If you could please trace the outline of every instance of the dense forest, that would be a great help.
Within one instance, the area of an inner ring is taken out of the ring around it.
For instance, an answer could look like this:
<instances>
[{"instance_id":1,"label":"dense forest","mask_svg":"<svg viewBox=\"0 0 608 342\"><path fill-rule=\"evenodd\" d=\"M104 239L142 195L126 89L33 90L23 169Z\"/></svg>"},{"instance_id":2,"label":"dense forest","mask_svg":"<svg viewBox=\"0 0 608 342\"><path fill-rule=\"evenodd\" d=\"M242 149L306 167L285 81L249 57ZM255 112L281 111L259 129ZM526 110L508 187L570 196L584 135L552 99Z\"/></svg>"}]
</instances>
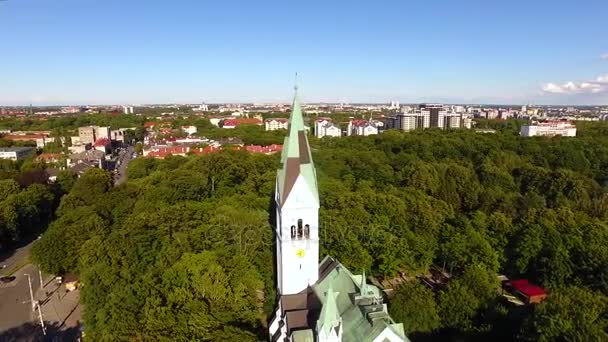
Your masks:
<instances>
[{"instance_id":1,"label":"dense forest","mask_svg":"<svg viewBox=\"0 0 608 342\"><path fill-rule=\"evenodd\" d=\"M103 114L69 115L65 116L45 118L29 117L18 118L8 117L0 118L0 129L23 130L28 131L35 130L58 131L75 130L79 127L92 125L103 126L109 126L113 129L120 128L138 127L143 125L147 117L132 115L117 115L105 113Z\"/></svg>"},{"instance_id":2,"label":"dense forest","mask_svg":"<svg viewBox=\"0 0 608 342\"><path fill-rule=\"evenodd\" d=\"M456 276L443 291L434 292L414 280L399 288L388 307L395 319L402 322L412 340L455 339L463 340L598 341L607 339L608 291L608 126L600 123L580 124L578 138L522 138L517 135L517 122L502 124L485 123L498 129L496 134L482 134L469 130L447 131L430 130L405 133L391 130L377 136L311 139L320 190L321 254L333 255L354 272L362 271L379 276L391 276L400 271L414 277L426 274L433 263L449 270ZM57 218L34 248L34 259L50 272L77 272L83 281L82 295L87 336L96 341L132 339L165 341L214 340L256 340L265 336L265 323L274 306L272 255L272 233L268 215L279 157L226 151L203 156L171 157L161 160L138 158L129 165L129 182L113 188L109 174L91 169L73 185L56 210ZM535 307L510 307L497 299L497 274L527 278L546 287L551 293L546 301Z\"/></svg>"},{"instance_id":3,"label":"dense forest","mask_svg":"<svg viewBox=\"0 0 608 342\"><path fill-rule=\"evenodd\" d=\"M47 181L48 177L44 170L46 166L29 160L17 162L0 158L0 251L7 250L19 243L31 238L45 230L47 226L54 218L54 212L62 195L68 192L75 179L69 172L61 172L56 183L50 186Z\"/></svg>"}]
</instances>

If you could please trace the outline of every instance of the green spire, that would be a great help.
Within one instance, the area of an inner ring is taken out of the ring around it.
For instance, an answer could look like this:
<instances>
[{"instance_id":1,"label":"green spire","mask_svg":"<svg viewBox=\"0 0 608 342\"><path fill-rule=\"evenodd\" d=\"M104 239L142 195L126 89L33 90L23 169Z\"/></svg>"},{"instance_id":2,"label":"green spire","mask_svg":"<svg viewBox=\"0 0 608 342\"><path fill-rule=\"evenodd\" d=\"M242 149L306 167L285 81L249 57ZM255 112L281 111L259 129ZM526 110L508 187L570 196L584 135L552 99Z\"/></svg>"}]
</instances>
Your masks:
<instances>
[{"instance_id":1,"label":"green spire","mask_svg":"<svg viewBox=\"0 0 608 342\"><path fill-rule=\"evenodd\" d=\"M365 272L364 270L361 276L360 292L362 296L367 294L367 286Z\"/></svg>"},{"instance_id":2,"label":"green spire","mask_svg":"<svg viewBox=\"0 0 608 342\"><path fill-rule=\"evenodd\" d=\"M294 97L292 105L292 112L290 118L290 134L295 131L300 131L305 129L303 119L302 112L298 95L298 89L297 84L294 88Z\"/></svg>"},{"instance_id":3,"label":"green spire","mask_svg":"<svg viewBox=\"0 0 608 342\"><path fill-rule=\"evenodd\" d=\"M289 131L284 141L281 160L282 166L277 175L278 188L277 189L280 196L279 202L282 205L287 198L293 186L300 175L303 177L306 184L318 204L318 193L316 179L316 174L309 145L301 108L297 92L298 88L294 86L295 91L291 114Z\"/></svg>"},{"instance_id":4,"label":"green spire","mask_svg":"<svg viewBox=\"0 0 608 342\"><path fill-rule=\"evenodd\" d=\"M301 107L298 97L297 90L297 84L294 88L294 97L292 105L292 112L290 116L289 122L289 126L288 145L287 153L284 157L288 158L293 157L299 157L299 150L298 131L305 131Z\"/></svg>"},{"instance_id":5,"label":"green spire","mask_svg":"<svg viewBox=\"0 0 608 342\"><path fill-rule=\"evenodd\" d=\"M325 303L323 303L322 309L317 323L317 327L319 335L324 336L329 336L332 329L339 327L341 323L341 319L339 314L337 305L336 300L338 293L333 291L331 284L330 284L327 291Z\"/></svg>"}]
</instances>

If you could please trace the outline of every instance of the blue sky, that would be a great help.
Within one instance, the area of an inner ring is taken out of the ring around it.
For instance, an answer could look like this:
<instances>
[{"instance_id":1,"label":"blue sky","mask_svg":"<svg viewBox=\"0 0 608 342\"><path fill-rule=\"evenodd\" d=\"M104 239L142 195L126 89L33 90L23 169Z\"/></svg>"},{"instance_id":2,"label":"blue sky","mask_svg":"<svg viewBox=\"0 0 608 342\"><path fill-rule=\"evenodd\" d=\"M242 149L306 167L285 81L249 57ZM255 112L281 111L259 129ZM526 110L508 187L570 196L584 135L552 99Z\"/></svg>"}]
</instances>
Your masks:
<instances>
[{"instance_id":1,"label":"blue sky","mask_svg":"<svg viewBox=\"0 0 608 342\"><path fill-rule=\"evenodd\" d=\"M305 101L385 102L392 100L407 102L435 101L469 103L608 104L608 27L606 20L608 1L565 0L455 1L425 0L378 1L336 0L281 1L81 0L8 0L0 3L0 105L33 104L111 104L134 103L287 101L291 97L294 73L299 71L302 96Z\"/></svg>"}]
</instances>

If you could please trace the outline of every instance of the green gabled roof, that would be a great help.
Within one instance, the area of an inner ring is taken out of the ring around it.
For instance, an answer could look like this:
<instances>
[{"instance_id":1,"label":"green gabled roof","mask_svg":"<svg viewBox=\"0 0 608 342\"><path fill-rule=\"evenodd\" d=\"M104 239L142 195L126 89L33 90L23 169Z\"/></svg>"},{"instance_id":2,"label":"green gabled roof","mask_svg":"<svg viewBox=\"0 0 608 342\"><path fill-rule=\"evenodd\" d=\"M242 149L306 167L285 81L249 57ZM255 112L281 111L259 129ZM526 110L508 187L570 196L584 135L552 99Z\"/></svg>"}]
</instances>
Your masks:
<instances>
[{"instance_id":1,"label":"green gabled roof","mask_svg":"<svg viewBox=\"0 0 608 342\"><path fill-rule=\"evenodd\" d=\"M307 329L306 330L302 330L294 331L291 336L293 342L314 342L314 335L312 331L313 330Z\"/></svg>"},{"instance_id":2,"label":"green gabled roof","mask_svg":"<svg viewBox=\"0 0 608 342\"><path fill-rule=\"evenodd\" d=\"M380 335L387 328L394 332L404 341L409 341L403 330L403 324L395 323L388 315L383 319L375 320L373 323L369 321L360 307L353 302L353 298L360 293L360 288L363 284L364 275L354 275L346 268L338 263L335 267L321 278L313 287L313 291L321 301L324 309L327 302L326 296L323 295L330 290L338 294L335 298L335 304L342 321L342 342L348 342L369 341ZM379 293L379 289L373 285L366 283L364 287L369 292ZM325 265L332 257L326 256L320 264ZM322 322L320 318L318 322Z\"/></svg>"},{"instance_id":3,"label":"green gabled roof","mask_svg":"<svg viewBox=\"0 0 608 342\"><path fill-rule=\"evenodd\" d=\"M305 183L318 204L318 192L316 174L305 127L301 107L296 88L289 122L290 122L288 134L284 141L281 159L282 167L278 170L277 179L277 189L279 193L279 204L282 206L296 181L299 175L303 176Z\"/></svg>"},{"instance_id":4,"label":"green gabled roof","mask_svg":"<svg viewBox=\"0 0 608 342\"><path fill-rule=\"evenodd\" d=\"M317 330L320 335L325 336L329 336L332 329L339 328L341 321L336 302L336 298L339 293L334 292L330 284L325 297L325 301L322 308L317 324Z\"/></svg>"}]
</instances>

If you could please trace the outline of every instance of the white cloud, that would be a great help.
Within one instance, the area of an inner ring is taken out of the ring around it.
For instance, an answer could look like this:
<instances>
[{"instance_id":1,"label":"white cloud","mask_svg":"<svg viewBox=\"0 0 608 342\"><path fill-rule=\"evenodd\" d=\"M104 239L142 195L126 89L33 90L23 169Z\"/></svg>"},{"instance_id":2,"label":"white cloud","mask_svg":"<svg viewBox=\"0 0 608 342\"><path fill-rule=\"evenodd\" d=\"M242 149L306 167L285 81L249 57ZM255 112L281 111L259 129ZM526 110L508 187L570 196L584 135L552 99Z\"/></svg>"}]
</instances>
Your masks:
<instances>
[{"instance_id":1,"label":"white cloud","mask_svg":"<svg viewBox=\"0 0 608 342\"><path fill-rule=\"evenodd\" d=\"M608 60L608 53L605 53L601 55L600 58L604 60Z\"/></svg>"},{"instance_id":2,"label":"white cloud","mask_svg":"<svg viewBox=\"0 0 608 342\"><path fill-rule=\"evenodd\" d=\"M556 84L552 83L545 83L542 88L544 92L553 93L563 93L565 92L564 88Z\"/></svg>"},{"instance_id":3,"label":"white cloud","mask_svg":"<svg viewBox=\"0 0 608 342\"><path fill-rule=\"evenodd\" d=\"M608 83L608 74L606 74L604 75L598 76L596 80L596 82L601 83Z\"/></svg>"},{"instance_id":4,"label":"white cloud","mask_svg":"<svg viewBox=\"0 0 608 342\"><path fill-rule=\"evenodd\" d=\"M561 84L551 83L547 83L542 86L542 90L547 93L560 94L594 94L599 93L608 92L608 74L599 76L595 80L589 81L579 82L569 81L565 83Z\"/></svg>"}]
</instances>

